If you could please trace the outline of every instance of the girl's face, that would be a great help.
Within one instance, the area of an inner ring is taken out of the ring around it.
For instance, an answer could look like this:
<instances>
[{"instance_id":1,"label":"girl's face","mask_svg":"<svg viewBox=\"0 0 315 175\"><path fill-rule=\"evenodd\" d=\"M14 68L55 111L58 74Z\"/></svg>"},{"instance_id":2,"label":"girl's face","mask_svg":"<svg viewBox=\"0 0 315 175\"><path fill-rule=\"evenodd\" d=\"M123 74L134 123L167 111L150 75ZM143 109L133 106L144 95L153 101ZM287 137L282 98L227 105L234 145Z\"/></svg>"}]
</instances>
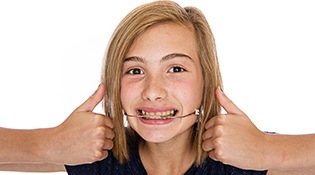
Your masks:
<instances>
[{"instance_id":1,"label":"girl's face","mask_svg":"<svg viewBox=\"0 0 315 175\"><path fill-rule=\"evenodd\" d=\"M123 108L128 115L139 115L146 114L156 116L161 116L175 112L175 116L180 116L188 114L200 107L203 89L203 80L200 63L197 53L197 46L193 28L180 25L173 23L162 23L154 26L150 28L137 38L132 45L124 60L123 67L123 75L121 81L121 99ZM158 117L154 118L142 118L128 117L129 125L145 140L149 142L160 143L170 141L184 134L189 134L197 118L196 114L183 118L162 119Z\"/></svg>"}]
</instances>

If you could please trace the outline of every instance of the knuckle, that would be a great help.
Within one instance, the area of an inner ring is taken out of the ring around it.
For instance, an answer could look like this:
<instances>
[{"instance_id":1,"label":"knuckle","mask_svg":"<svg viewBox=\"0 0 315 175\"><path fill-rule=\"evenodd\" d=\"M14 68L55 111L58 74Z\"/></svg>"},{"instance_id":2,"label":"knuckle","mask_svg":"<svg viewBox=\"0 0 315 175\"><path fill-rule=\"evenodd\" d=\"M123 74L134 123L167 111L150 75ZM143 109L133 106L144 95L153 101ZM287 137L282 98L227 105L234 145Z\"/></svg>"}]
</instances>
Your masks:
<instances>
[{"instance_id":1,"label":"knuckle","mask_svg":"<svg viewBox=\"0 0 315 175\"><path fill-rule=\"evenodd\" d=\"M95 160L93 161L101 159L103 155L102 154L104 143L105 142L101 140L97 140L99 141L96 141L93 147L93 151L92 160Z\"/></svg>"},{"instance_id":2,"label":"knuckle","mask_svg":"<svg viewBox=\"0 0 315 175\"><path fill-rule=\"evenodd\" d=\"M227 118L227 116L223 114L222 114L218 116L217 119L218 123L222 123L221 124L226 122Z\"/></svg>"},{"instance_id":3,"label":"knuckle","mask_svg":"<svg viewBox=\"0 0 315 175\"><path fill-rule=\"evenodd\" d=\"M101 140L97 140L99 141L96 141L94 145L94 149L91 162L97 161L105 158L108 156L108 151L106 150L109 150L113 148L113 144L114 145L112 140L105 140L107 141Z\"/></svg>"},{"instance_id":4,"label":"knuckle","mask_svg":"<svg viewBox=\"0 0 315 175\"><path fill-rule=\"evenodd\" d=\"M105 144L105 140L101 139L97 139L96 141L95 139L94 146L94 150L98 151L103 149L103 148Z\"/></svg>"},{"instance_id":5,"label":"knuckle","mask_svg":"<svg viewBox=\"0 0 315 175\"><path fill-rule=\"evenodd\" d=\"M95 150L100 151L98 150L102 150L105 144L105 141L103 140L97 140L95 143Z\"/></svg>"},{"instance_id":6,"label":"knuckle","mask_svg":"<svg viewBox=\"0 0 315 175\"><path fill-rule=\"evenodd\" d=\"M223 140L219 138L219 139L214 140L213 142L215 149L213 151L213 155L215 158L223 163L227 162L225 161L226 159L224 152L225 152L224 149Z\"/></svg>"},{"instance_id":7,"label":"knuckle","mask_svg":"<svg viewBox=\"0 0 315 175\"><path fill-rule=\"evenodd\" d=\"M95 124L99 126L104 125L104 120L105 122L104 116L100 114L95 114L94 116L94 120Z\"/></svg>"},{"instance_id":8,"label":"knuckle","mask_svg":"<svg viewBox=\"0 0 315 175\"><path fill-rule=\"evenodd\" d=\"M222 125L218 125L214 128L213 135L214 135L218 137L219 136L223 135L224 131L224 127Z\"/></svg>"},{"instance_id":9,"label":"knuckle","mask_svg":"<svg viewBox=\"0 0 315 175\"><path fill-rule=\"evenodd\" d=\"M215 158L218 160L222 162L224 160L223 157L223 152L219 149L215 149L213 155L214 153Z\"/></svg>"},{"instance_id":10,"label":"knuckle","mask_svg":"<svg viewBox=\"0 0 315 175\"><path fill-rule=\"evenodd\" d=\"M99 126L106 126L110 128L113 128L114 126L112 121L111 118L108 117L108 116L100 114L95 114L94 117L94 125Z\"/></svg>"},{"instance_id":11,"label":"knuckle","mask_svg":"<svg viewBox=\"0 0 315 175\"><path fill-rule=\"evenodd\" d=\"M95 151L93 156L92 160L95 161L102 159L103 155L102 151Z\"/></svg>"},{"instance_id":12,"label":"knuckle","mask_svg":"<svg viewBox=\"0 0 315 175\"><path fill-rule=\"evenodd\" d=\"M208 154L208 156L212 159L216 161L218 161L214 154L214 151L210 151Z\"/></svg>"},{"instance_id":13,"label":"knuckle","mask_svg":"<svg viewBox=\"0 0 315 175\"><path fill-rule=\"evenodd\" d=\"M223 143L223 140L221 138L217 138L213 140L213 144L218 151L221 147Z\"/></svg>"},{"instance_id":14,"label":"knuckle","mask_svg":"<svg viewBox=\"0 0 315 175\"><path fill-rule=\"evenodd\" d=\"M106 129L103 127L97 127L95 133L96 133L96 137L99 138L104 138L105 137Z\"/></svg>"}]
</instances>

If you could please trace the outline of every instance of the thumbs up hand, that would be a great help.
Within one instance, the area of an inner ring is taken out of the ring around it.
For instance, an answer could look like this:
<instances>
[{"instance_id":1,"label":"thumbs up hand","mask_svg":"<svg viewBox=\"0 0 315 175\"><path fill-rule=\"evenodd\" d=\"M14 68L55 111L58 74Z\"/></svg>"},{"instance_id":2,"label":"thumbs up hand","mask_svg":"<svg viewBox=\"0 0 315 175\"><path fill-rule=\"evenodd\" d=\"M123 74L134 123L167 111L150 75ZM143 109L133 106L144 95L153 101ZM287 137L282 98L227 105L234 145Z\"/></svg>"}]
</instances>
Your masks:
<instances>
[{"instance_id":1,"label":"thumbs up hand","mask_svg":"<svg viewBox=\"0 0 315 175\"><path fill-rule=\"evenodd\" d=\"M205 131L203 135L203 149L208 152L209 157L213 159L221 162L225 164L229 164L240 168L247 169L263 170L266 166L264 165L266 156L268 154L267 145L265 139L265 133L260 131L250 120L247 115L243 112L217 87L216 94L217 98L220 104L225 110L228 114L221 114L212 118L206 123L205 127Z\"/></svg>"},{"instance_id":2,"label":"thumbs up hand","mask_svg":"<svg viewBox=\"0 0 315 175\"><path fill-rule=\"evenodd\" d=\"M106 158L109 150L113 147L113 143L112 139L114 138L113 125L112 120L107 116L100 114L93 113L94 108L101 102L104 96L105 92L105 85L101 84L92 96L89 97L85 102L72 112L70 116L60 125L54 128L53 127L53 132L48 133L49 140L47 144L50 150L46 156L50 156L52 160L49 162L58 163L72 165L77 164L90 163Z\"/></svg>"}]
</instances>

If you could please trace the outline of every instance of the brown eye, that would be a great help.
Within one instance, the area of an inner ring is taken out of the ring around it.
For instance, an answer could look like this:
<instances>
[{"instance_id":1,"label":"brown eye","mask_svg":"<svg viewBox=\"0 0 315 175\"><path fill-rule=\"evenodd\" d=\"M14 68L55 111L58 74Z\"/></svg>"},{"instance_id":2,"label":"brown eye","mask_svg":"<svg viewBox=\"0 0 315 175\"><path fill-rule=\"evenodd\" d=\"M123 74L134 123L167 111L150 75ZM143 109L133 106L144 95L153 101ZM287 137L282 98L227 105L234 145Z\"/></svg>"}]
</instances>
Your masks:
<instances>
[{"instance_id":1,"label":"brown eye","mask_svg":"<svg viewBox=\"0 0 315 175\"><path fill-rule=\"evenodd\" d=\"M187 71L183 68L178 66L175 66L171 68L170 71L170 72L175 73Z\"/></svg>"},{"instance_id":2,"label":"brown eye","mask_svg":"<svg viewBox=\"0 0 315 175\"><path fill-rule=\"evenodd\" d=\"M132 69L128 70L127 74L138 75L139 74L143 74L144 73L141 69L137 68Z\"/></svg>"}]
</instances>

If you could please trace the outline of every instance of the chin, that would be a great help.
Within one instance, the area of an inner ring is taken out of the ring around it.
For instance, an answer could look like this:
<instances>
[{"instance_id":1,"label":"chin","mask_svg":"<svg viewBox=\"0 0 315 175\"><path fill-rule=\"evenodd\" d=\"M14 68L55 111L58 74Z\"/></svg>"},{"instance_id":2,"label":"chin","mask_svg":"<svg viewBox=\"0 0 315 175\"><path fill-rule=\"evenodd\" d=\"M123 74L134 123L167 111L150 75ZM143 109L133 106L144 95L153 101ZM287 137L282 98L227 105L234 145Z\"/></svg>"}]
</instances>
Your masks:
<instances>
[{"instance_id":1,"label":"chin","mask_svg":"<svg viewBox=\"0 0 315 175\"><path fill-rule=\"evenodd\" d=\"M139 131L140 132L136 132L141 136L141 138L147 142L154 143L162 143L166 142L170 140L174 137L174 135L166 131L152 131L148 132L148 131L143 132Z\"/></svg>"},{"instance_id":2,"label":"chin","mask_svg":"<svg viewBox=\"0 0 315 175\"><path fill-rule=\"evenodd\" d=\"M144 141L151 143L164 143L170 140L170 138L162 137L144 137L140 136L142 137Z\"/></svg>"}]
</instances>

